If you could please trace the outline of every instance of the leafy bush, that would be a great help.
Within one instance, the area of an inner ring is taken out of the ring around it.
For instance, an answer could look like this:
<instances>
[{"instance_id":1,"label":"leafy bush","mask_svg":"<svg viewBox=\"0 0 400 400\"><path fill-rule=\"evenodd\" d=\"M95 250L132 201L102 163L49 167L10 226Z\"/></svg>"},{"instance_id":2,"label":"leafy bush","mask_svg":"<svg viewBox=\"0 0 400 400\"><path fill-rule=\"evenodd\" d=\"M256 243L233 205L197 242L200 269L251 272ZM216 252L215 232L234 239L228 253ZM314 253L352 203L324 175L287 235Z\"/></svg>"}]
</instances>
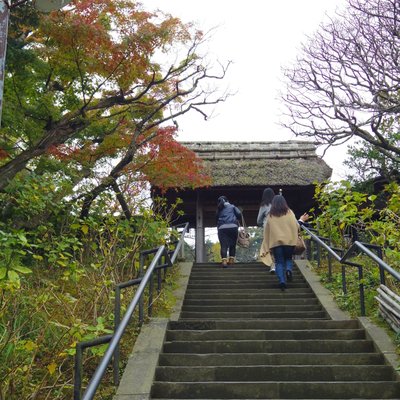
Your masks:
<instances>
[{"instance_id":1,"label":"leafy bush","mask_svg":"<svg viewBox=\"0 0 400 400\"><path fill-rule=\"evenodd\" d=\"M114 283L136 278L139 270L139 254L141 250L156 247L168 240L171 210L167 213L162 212L162 202L154 202L151 207L141 203L136 206L137 213L130 221L108 212L107 199L100 199L93 207L93 214L83 221L78 218L73 205L60 196L48 175L21 181L11 191L0 194L0 204L5 211L0 222L0 399L14 400L29 399L72 399L73 360L76 342L89 340L113 331ZM85 369L90 373L107 346L99 346L87 350L85 360ZM160 312L168 312L171 296L160 295L157 300ZM135 337L135 325L128 345L121 346L128 353ZM123 309L131 298L128 290L123 295Z\"/></svg>"}]
</instances>

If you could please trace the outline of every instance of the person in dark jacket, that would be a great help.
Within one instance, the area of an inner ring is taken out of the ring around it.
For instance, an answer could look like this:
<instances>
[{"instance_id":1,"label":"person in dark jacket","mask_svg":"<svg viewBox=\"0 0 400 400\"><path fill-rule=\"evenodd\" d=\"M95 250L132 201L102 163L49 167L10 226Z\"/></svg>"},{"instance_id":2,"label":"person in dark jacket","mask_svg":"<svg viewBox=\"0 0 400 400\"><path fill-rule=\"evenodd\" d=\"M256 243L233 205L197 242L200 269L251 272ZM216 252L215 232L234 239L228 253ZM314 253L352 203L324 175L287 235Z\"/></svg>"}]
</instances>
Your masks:
<instances>
[{"instance_id":1,"label":"person in dark jacket","mask_svg":"<svg viewBox=\"0 0 400 400\"><path fill-rule=\"evenodd\" d=\"M230 203L226 196L221 196L218 198L216 216L217 223L218 237L221 248L222 267L226 268L228 264L232 264L235 262L236 246L238 235L238 220L242 216L241 212L237 207Z\"/></svg>"}]
</instances>

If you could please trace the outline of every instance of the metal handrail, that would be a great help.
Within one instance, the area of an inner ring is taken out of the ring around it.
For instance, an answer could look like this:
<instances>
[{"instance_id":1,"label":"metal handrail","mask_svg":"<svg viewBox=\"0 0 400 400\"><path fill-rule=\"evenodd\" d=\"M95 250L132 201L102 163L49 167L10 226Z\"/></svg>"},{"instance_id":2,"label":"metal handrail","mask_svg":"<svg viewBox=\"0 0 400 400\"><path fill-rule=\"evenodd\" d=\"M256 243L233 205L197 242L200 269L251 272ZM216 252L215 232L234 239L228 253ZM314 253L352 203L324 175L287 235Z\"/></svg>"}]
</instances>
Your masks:
<instances>
[{"instance_id":1,"label":"metal handrail","mask_svg":"<svg viewBox=\"0 0 400 400\"><path fill-rule=\"evenodd\" d=\"M382 251L381 247L376 245L354 241L347 251L342 255L337 254L334 250L342 252L344 250L335 248L325 243L328 238L322 238L315 234L315 229L311 229L301 224L301 228L309 235L312 240L316 242L318 246L322 246L328 253L328 257L333 256L336 260L342 264L342 285L343 291L346 295L347 291L345 269L345 265L357 267L359 276L360 310L362 316L365 316L365 303L363 277L363 265L354 262L348 261L355 252L362 252L378 264L380 271L380 283L385 285L385 271L399 281L400 281L400 273L395 270L382 260ZM369 249L373 249L378 252L379 256L378 256L372 251Z\"/></svg>"},{"instance_id":2,"label":"metal handrail","mask_svg":"<svg viewBox=\"0 0 400 400\"><path fill-rule=\"evenodd\" d=\"M92 400L94 397L106 370L116 352L118 352L119 343L126 329L137 306L142 298L147 284L152 282L151 278L154 271L159 270L168 266L172 266L175 261L184 242L184 237L189 227L189 223L185 223L173 227L174 229L183 228L182 232L171 257L168 255L170 253L165 245L161 245L158 249L146 250L142 253L150 254L155 252L155 255L143 277L128 282L127 284L140 282L134 296L125 313L123 318L115 328L115 331L111 337L108 334L106 339L99 338L92 342L96 344L100 343L109 342L108 347L93 375L83 395L82 400ZM92 343L79 343L80 357L81 359L81 348L90 347ZM80 399L80 386L78 394L78 390L74 390L75 399ZM167 261L162 265L159 263L163 255ZM75 370L79 370L78 366ZM126 287L124 284L121 285Z\"/></svg>"}]
</instances>

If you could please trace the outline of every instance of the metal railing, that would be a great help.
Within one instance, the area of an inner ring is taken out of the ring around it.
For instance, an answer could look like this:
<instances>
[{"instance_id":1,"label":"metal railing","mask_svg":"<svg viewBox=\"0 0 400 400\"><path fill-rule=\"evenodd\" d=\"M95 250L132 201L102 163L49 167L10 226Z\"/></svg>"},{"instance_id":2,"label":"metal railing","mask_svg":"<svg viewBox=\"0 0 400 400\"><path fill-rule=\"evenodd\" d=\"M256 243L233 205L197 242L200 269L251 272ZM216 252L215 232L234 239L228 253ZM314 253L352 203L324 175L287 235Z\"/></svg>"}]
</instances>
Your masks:
<instances>
[{"instance_id":1,"label":"metal railing","mask_svg":"<svg viewBox=\"0 0 400 400\"><path fill-rule=\"evenodd\" d=\"M144 320L144 291L149 284L148 295L148 316L152 316L152 311L154 284L153 273L157 272L157 290L159 293L161 289L162 279L161 272L166 273L166 268L171 267L174 263L179 253L183 248L185 234L188 230L189 223L186 223L171 227L176 230L182 229L178 238L169 244L175 248L171 251L164 245L154 249L145 250L140 253L139 266L139 277L135 279L125 282L116 284L115 288L114 327L114 333L111 335L106 335L89 341L77 343L76 348L74 374L74 400L92 400L94 397L106 370L112 359L113 362L113 376L115 385L119 385L119 343L127 327L136 308L138 308L139 318L141 324ZM85 348L109 343L108 347L82 396L81 392L82 382L82 368L83 352ZM138 285L133 298L126 311L121 320L121 290L135 285ZM145 258L151 255L155 255L144 274Z\"/></svg>"},{"instance_id":2,"label":"metal railing","mask_svg":"<svg viewBox=\"0 0 400 400\"><path fill-rule=\"evenodd\" d=\"M383 286L385 283L385 272L389 273L392 276L398 281L400 281L400 273L383 261L382 248L376 245L354 241L347 251L338 248L332 247L329 238L321 237L316 234L316 230L302 225L301 228L309 235L310 239L316 243L317 247L317 258L318 266L320 266L321 258L321 249L327 250L328 256L328 276L330 280L332 277L332 257L338 261L341 265L342 285L343 293L347 295L346 270L346 266L356 267L358 270L358 280L360 303L360 308L361 316L365 316L365 289L363 279L364 278L363 265L349 260L356 254L363 253L378 264L380 278L380 282ZM377 254L372 251L373 249Z\"/></svg>"}]
</instances>

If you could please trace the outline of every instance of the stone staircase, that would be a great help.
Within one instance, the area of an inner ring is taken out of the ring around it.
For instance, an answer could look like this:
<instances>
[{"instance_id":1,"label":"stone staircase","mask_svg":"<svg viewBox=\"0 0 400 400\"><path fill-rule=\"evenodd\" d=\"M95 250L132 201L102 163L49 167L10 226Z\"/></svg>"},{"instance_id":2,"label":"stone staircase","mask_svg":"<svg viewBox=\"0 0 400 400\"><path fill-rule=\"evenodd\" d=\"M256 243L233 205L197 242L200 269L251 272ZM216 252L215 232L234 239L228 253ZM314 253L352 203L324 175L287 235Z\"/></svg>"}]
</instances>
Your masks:
<instances>
[{"instance_id":1,"label":"stone staircase","mask_svg":"<svg viewBox=\"0 0 400 400\"><path fill-rule=\"evenodd\" d=\"M167 332L151 389L151 398L156 399L400 399L400 382L392 366L386 364L383 355L377 351L373 341L367 338L366 333L357 320L332 320L299 270L295 268L292 281L285 292L280 291L275 277L261 263L239 264L223 269L215 264L195 264L192 268L179 320L169 322Z\"/></svg>"}]
</instances>

